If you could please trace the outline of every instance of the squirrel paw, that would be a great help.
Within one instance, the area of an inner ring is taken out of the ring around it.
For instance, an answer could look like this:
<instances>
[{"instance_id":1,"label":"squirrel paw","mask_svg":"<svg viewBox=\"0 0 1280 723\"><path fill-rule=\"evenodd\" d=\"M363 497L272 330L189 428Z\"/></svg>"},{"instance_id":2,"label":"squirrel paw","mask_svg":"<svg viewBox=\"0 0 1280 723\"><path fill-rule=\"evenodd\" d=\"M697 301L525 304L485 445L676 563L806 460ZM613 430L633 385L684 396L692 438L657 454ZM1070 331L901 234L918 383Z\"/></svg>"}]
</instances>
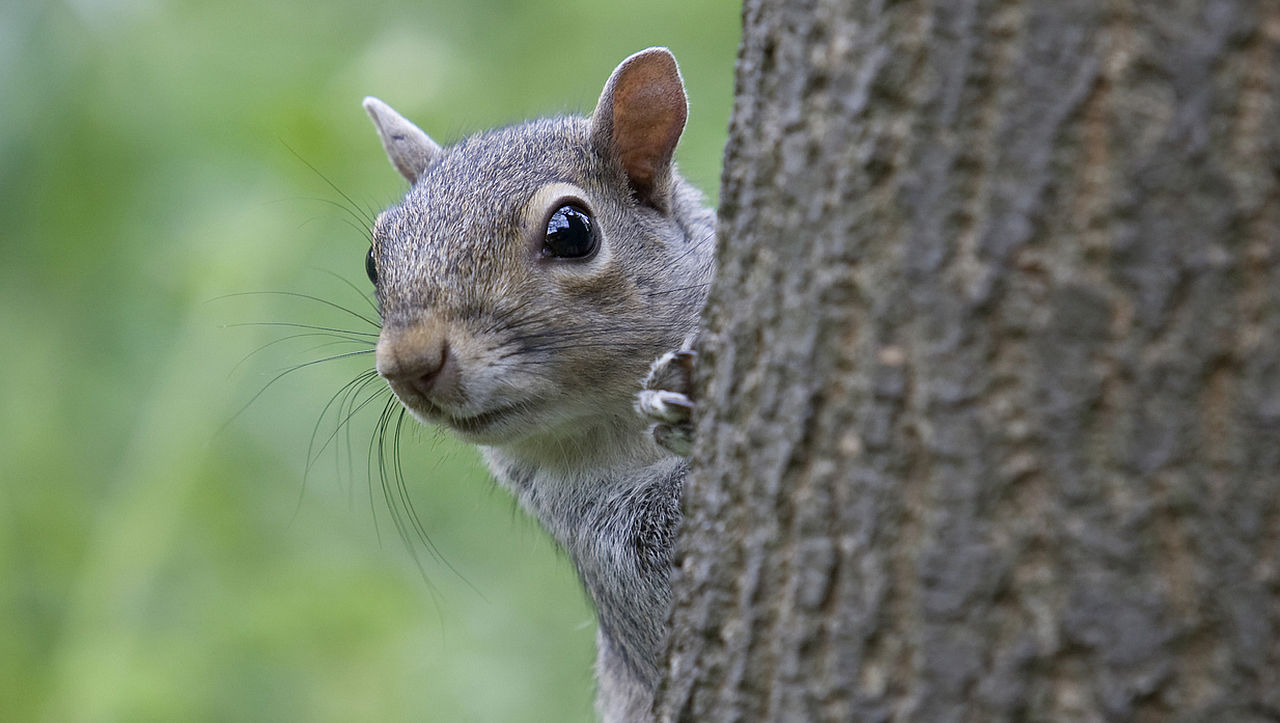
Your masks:
<instances>
[{"instance_id":1,"label":"squirrel paw","mask_svg":"<svg viewBox=\"0 0 1280 723\"><path fill-rule=\"evenodd\" d=\"M659 445L678 456L688 456L692 448L694 401L691 396L692 374L696 353L689 348L665 353L654 362L644 382L644 388L637 396L635 407L640 414L652 422L651 432Z\"/></svg>"}]
</instances>

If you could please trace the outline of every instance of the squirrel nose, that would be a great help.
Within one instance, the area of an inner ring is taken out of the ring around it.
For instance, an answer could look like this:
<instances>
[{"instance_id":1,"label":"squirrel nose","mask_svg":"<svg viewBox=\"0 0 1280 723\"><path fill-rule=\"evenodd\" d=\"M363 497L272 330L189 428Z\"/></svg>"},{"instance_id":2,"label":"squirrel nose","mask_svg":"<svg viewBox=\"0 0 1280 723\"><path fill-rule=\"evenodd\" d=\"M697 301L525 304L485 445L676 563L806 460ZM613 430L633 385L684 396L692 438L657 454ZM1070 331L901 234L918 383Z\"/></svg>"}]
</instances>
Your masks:
<instances>
[{"instance_id":1,"label":"squirrel nose","mask_svg":"<svg viewBox=\"0 0 1280 723\"><path fill-rule=\"evenodd\" d=\"M376 369L398 394L404 390L410 390L435 402L450 402L456 395L459 378L458 362L445 335L425 323L405 329L384 328L376 347Z\"/></svg>"}]
</instances>

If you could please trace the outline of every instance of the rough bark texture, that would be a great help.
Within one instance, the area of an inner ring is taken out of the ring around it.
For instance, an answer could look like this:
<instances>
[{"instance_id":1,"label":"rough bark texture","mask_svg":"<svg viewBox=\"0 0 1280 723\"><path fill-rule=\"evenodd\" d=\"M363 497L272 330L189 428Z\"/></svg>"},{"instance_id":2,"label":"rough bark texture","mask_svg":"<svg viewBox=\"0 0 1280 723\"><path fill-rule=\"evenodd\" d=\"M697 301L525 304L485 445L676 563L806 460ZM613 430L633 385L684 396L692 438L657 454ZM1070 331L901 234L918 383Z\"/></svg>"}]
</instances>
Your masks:
<instances>
[{"instance_id":1,"label":"rough bark texture","mask_svg":"<svg viewBox=\"0 0 1280 723\"><path fill-rule=\"evenodd\" d=\"M657 712L665 720L1276 720L1280 707L1280 3L1221 0L1193 2L748 0L722 194L719 274L707 313L699 373L704 392L676 576L668 675Z\"/></svg>"}]
</instances>

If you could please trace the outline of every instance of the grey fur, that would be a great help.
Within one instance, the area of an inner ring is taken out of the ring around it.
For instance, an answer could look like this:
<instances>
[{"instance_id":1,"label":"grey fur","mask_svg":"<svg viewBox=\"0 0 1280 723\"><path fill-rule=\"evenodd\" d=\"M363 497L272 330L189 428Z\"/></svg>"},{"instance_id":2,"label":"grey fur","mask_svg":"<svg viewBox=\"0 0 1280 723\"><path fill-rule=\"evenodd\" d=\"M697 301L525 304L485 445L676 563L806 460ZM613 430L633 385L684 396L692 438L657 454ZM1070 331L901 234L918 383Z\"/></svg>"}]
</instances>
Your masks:
<instances>
[{"instance_id":1,"label":"grey fur","mask_svg":"<svg viewBox=\"0 0 1280 723\"><path fill-rule=\"evenodd\" d=\"M666 49L650 49L627 59L611 76L593 118L567 117L537 120L472 136L447 148L403 146L404 133L389 139L388 127L403 127L393 110L374 117L393 163L415 182L403 201L378 217L373 236L383 330L378 347L378 368L407 408L422 422L448 425L462 438L477 444L493 473L543 525L573 560L598 614L598 708L605 721L648 720L666 633L671 546L679 521L686 461L658 444L633 404L653 361L695 334L713 267L714 214L703 205L702 195L677 174L667 155L638 189L614 147L619 131L607 126L617 109L623 118L644 111L613 97L645 97L635 78L657 83L667 102L684 88ZM599 252L584 260L540 256L546 218L565 195L589 210L601 237ZM669 121L683 127L683 109Z\"/></svg>"}]
</instances>

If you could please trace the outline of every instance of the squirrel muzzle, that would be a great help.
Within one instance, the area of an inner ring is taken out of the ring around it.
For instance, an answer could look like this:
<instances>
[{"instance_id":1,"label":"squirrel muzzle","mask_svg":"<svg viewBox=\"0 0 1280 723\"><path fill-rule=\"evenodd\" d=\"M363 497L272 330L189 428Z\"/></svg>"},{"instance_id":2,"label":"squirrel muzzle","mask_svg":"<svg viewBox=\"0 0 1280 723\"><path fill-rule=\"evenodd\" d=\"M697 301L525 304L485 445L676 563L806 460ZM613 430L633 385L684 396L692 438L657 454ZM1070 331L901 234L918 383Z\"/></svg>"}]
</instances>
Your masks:
<instances>
[{"instance_id":1,"label":"squirrel muzzle","mask_svg":"<svg viewBox=\"0 0 1280 723\"><path fill-rule=\"evenodd\" d=\"M395 326L384 327L376 347L376 369L406 406L425 412L436 410L422 409L424 401L435 408L456 406L463 402L460 364L450 345L447 332L442 324L427 319L407 327Z\"/></svg>"}]
</instances>

